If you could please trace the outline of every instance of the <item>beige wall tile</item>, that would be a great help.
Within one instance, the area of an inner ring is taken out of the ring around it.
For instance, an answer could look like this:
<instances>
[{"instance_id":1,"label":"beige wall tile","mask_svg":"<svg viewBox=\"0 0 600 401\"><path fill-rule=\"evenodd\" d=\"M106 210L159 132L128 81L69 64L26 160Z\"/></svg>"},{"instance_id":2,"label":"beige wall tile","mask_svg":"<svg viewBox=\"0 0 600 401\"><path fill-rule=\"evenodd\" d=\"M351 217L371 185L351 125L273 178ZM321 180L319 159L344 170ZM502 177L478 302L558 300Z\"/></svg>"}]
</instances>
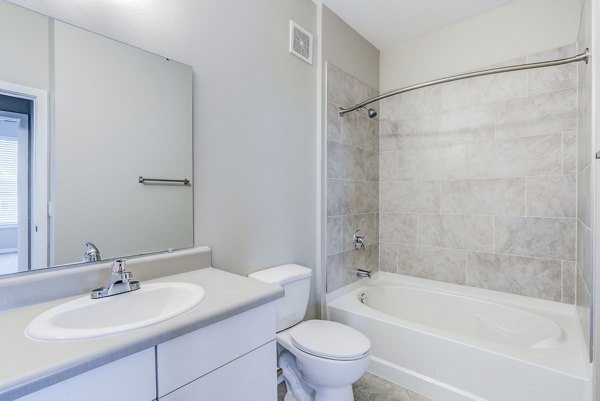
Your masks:
<instances>
[{"instance_id":1,"label":"beige wall tile","mask_svg":"<svg viewBox=\"0 0 600 401\"><path fill-rule=\"evenodd\" d=\"M397 247L399 247L395 244L383 243L379 243L380 251L379 270L386 272L397 273L397 266L398 262Z\"/></svg>"},{"instance_id":2,"label":"beige wall tile","mask_svg":"<svg viewBox=\"0 0 600 401\"><path fill-rule=\"evenodd\" d=\"M576 235L576 228L575 219L567 218L509 217L496 216L494 223L494 251L497 253L567 260L575 261Z\"/></svg>"},{"instance_id":3,"label":"beige wall tile","mask_svg":"<svg viewBox=\"0 0 600 401\"><path fill-rule=\"evenodd\" d=\"M417 245L417 215L412 213L381 213L379 226L380 230L380 241L389 243Z\"/></svg>"},{"instance_id":4,"label":"beige wall tile","mask_svg":"<svg viewBox=\"0 0 600 401\"><path fill-rule=\"evenodd\" d=\"M360 189L359 191L361 199L364 203L364 206L361 202L361 207L359 207L356 213L375 213L379 212L379 182L375 181L367 181L365 182L359 182Z\"/></svg>"},{"instance_id":5,"label":"beige wall tile","mask_svg":"<svg viewBox=\"0 0 600 401\"><path fill-rule=\"evenodd\" d=\"M567 89L559 91L517 99L510 100L496 105L496 138L501 139L552 134L558 134L576 129L577 125L577 89Z\"/></svg>"},{"instance_id":6,"label":"beige wall tile","mask_svg":"<svg viewBox=\"0 0 600 401\"><path fill-rule=\"evenodd\" d=\"M342 139L341 134L341 117L339 114L339 107L332 103L327 103L327 139L336 142L341 143Z\"/></svg>"},{"instance_id":7,"label":"beige wall tile","mask_svg":"<svg viewBox=\"0 0 600 401\"><path fill-rule=\"evenodd\" d=\"M474 106L440 113L432 114L416 119L416 126L414 131L420 135L420 142L424 145L444 145L462 143L469 143L494 139L494 108L490 105L478 105Z\"/></svg>"},{"instance_id":8,"label":"beige wall tile","mask_svg":"<svg viewBox=\"0 0 600 401\"><path fill-rule=\"evenodd\" d=\"M407 182L403 181L395 182L386 182L382 181L380 184L380 192L381 212L439 212L440 204L440 183L435 181L416 182Z\"/></svg>"},{"instance_id":9,"label":"beige wall tile","mask_svg":"<svg viewBox=\"0 0 600 401\"><path fill-rule=\"evenodd\" d=\"M397 170L396 178L403 181L414 180L432 180L455 179L467 177L467 160L466 145L462 144L439 144L437 145L424 145L414 148L408 148L398 151Z\"/></svg>"},{"instance_id":10,"label":"beige wall tile","mask_svg":"<svg viewBox=\"0 0 600 401\"><path fill-rule=\"evenodd\" d=\"M326 263L326 291L329 292L333 291L351 283L358 279L355 274L352 273L352 251L350 251L328 256Z\"/></svg>"},{"instance_id":11,"label":"beige wall tile","mask_svg":"<svg viewBox=\"0 0 600 401\"><path fill-rule=\"evenodd\" d=\"M512 72L514 73L499 74L452 82L441 85L441 96L444 110L451 110L475 105L486 104L490 104L505 100L527 96L527 77L526 72ZM502 64L507 65L520 64L526 61L523 59L515 59ZM496 65L489 68L500 66Z\"/></svg>"},{"instance_id":12,"label":"beige wall tile","mask_svg":"<svg viewBox=\"0 0 600 401\"><path fill-rule=\"evenodd\" d=\"M379 121L380 141L380 150L384 151L388 151L401 149L412 148L419 146L419 135L415 133L407 131L404 127L405 121L393 121L386 119Z\"/></svg>"},{"instance_id":13,"label":"beige wall tile","mask_svg":"<svg viewBox=\"0 0 600 401\"><path fill-rule=\"evenodd\" d=\"M553 217L575 217L576 213L576 179L575 175L565 175L563 176L554 176L532 177L527 177L527 216Z\"/></svg>"},{"instance_id":14,"label":"beige wall tile","mask_svg":"<svg viewBox=\"0 0 600 401\"><path fill-rule=\"evenodd\" d=\"M561 262L557 260L552 260L486 253L469 252L467 268L467 285L482 288L557 301L561 301Z\"/></svg>"},{"instance_id":15,"label":"beige wall tile","mask_svg":"<svg viewBox=\"0 0 600 401\"><path fill-rule=\"evenodd\" d=\"M327 216L337 216L351 213L351 206L354 188L347 185L345 180L337 179L327 179Z\"/></svg>"},{"instance_id":16,"label":"beige wall tile","mask_svg":"<svg viewBox=\"0 0 600 401\"><path fill-rule=\"evenodd\" d=\"M441 213L452 214L471 214L504 215L520 216L525 214L525 178L512 178L510 179L492 179L458 180L446 181L442 182L441 209Z\"/></svg>"},{"instance_id":17,"label":"beige wall tile","mask_svg":"<svg viewBox=\"0 0 600 401\"><path fill-rule=\"evenodd\" d=\"M327 87L327 101L342 106L348 107L373 96L374 92L373 88L347 73L333 64L328 62L327 65L327 75L326 79Z\"/></svg>"},{"instance_id":18,"label":"beige wall tile","mask_svg":"<svg viewBox=\"0 0 600 401\"><path fill-rule=\"evenodd\" d=\"M562 136L559 134L491 141L467 145L468 171L469 178L482 178L489 177L494 178L531 176L542 175L557 175L562 173Z\"/></svg>"},{"instance_id":19,"label":"beige wall tile","mask_svg":"<svg viewBox=\"0 0 600 401\"><path fill-rule=\"evenodd\" d=\"M379 153L379 161L380 169L379 176L381 180L396 180L398 171L398 152L394 150L395 151L383 151Z\"/></svg>"},{"instance_id":20,"label":"beige wall tile","mask_svg":"<svg viewBox=\"0 0 600 401\"><path fill-rule=\"evenodd\" d=\"M417 277L460 284L465 284L466 258L466 251L458 250L410 246L398 245L398 273Z\"/></svg>"},{"instance_id":21,"label":"beige wall tile","mask_svg":"<svg viewBox=\"0 0 600 401\"><path fill-rule=\"evenodd\" d=\"M366 176L366 180L371 181L379 181L379 152L373 151L365 150L366 157L365 164Z\"/></svg>"},{"instance_id":22,"label":"beige wall tile","mask_svg":"<svg viewBox=\"0 0 600 401\"><path fill-rule=\"evenodd\" d=\"M358 180L365 180L366 176L365 167L366 157L365 150L331 141L328 141L327 146L327 174L328 178L338 178Z\"/></svg>"},{"instance_id":23,"label":"beige wall tile","mask_svg":"<svg viewBox=\"0 0 600 401\"><path fill-rule=\"evenodd\" d=\"M577 170L577 133L573 131L562 133L563 159L563 174L576 174Z\"/></svg>"},{"instance_id":24,"label":"beige wall tile","mask_svg":"<svg viewBox=\"0 0 600 401\"><path fill-rule=\"evenodd\" d=\"M529 95L551 92L564 89L577 87L577 64L565 64L567 65L558 66L551 68L547 68L528 70L528 91ZM576 54L576 46L573 42L573 44L535 54L527 57L527 63L546 61L550 60L570 57Z\"/></svg>"},{"instance_id":25,"label":"beige wall tile","mask_svg":"<svg viewBox=\"0 0 600 401\"><path fill-rule=\"evenodd\" d=\"M493 249L493 239L492 216L456 215L420 214L418 218L419 241L419 245L433 247L437 247L491 252Z\"/></svg>"},{"instance_id":26,"label":"beige wall tile","mask_svg":"<svg viewBox=\"0 0 600 401\"><path fill-rule=\"evenodd\" d=\"M347 215L351 214L372 213L378 212L378 187L379 183L375 181L360 181L333 179L329 178L327 182L327 210L328 216Z\"/></svg>"},{"instance_id":27,"label":"beige wall tile","mask_svg":"<svg viewBox=\"0 0 600 401\"><path fill-rule=\"evenodd\" d=\"M378 120L371 119L357 112L345 114L342 118L341 128L342 126L342 142L354 146L370 150L379 150Z\"/></svg>"},{"instance_id":28,"label":"beige wall tile","mask_svg":"<svg viewBox=\"0 0 600 401\"><path fill-rule=\"evenodd\" d=\"M576 262L562 261L561 269L562 283L562 299L561 299L563 303L574 304L575 302L576 290L577 270L577 266Z\"/></svg>"},{"instance_id":29,"label":"beige wall tile","mask_svg":"<svg viewBox=\"0 0 600 401\"><path fill-rule=\"evenodd\" d=\"M441 87L437 85L417 90L407 92L401 95L392 97L382 101L381 106L382 116L394 116L395 119L412 118L416 116L443 111L443 102L441 96Z\"/></svg>"},{"instance_id":30,"label":"beige wall tile","mask_svg":"<svg viewBox=\"0 0 600 401\"><path fill-rule=\"evenodd\" d=\"M329 255L341 252L342 248L342 240L341 236L342 222L341 224L342 218L343 217L339 216L335 217L327 217L327 255Z\"/></svg>"}]
</instances>

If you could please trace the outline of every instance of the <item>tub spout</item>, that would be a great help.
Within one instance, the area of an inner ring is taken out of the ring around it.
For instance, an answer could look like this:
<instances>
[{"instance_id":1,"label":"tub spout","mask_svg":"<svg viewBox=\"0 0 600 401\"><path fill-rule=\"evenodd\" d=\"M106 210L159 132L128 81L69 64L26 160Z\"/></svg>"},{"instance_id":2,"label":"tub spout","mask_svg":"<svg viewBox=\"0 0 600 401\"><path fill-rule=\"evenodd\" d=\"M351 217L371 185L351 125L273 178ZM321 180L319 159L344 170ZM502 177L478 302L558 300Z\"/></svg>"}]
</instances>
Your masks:
<instances>
[{"instance_id":1,"label":"tub spout","mask_svg":"<svg viewBox=\"0 0 600 401\"><path fill-rule=\"evenodd\" d=\"M366 277L371 278L372 274L371 271L369 271L362 269L358 268L357 270L356 268L356 275L359 277Z\"/></svg>"}]
</instances>

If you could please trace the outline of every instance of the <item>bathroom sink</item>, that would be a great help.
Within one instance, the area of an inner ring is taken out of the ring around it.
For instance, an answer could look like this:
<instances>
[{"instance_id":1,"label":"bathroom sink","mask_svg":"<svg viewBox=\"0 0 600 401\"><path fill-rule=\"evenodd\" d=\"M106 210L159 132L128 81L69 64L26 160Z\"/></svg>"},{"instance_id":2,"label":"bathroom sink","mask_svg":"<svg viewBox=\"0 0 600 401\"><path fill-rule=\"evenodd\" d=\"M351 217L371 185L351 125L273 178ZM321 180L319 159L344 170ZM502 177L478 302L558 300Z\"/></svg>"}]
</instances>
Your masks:
<instances>
[{"instance_id":1,"label":"bathroom sink","mask_svg":"<svg viewBox=\"0 0 600 401\"><path fill-rule=\"evenodd\" d=\"M128 331L144 327L167 320L180 315L188 311L202 303L206 295L206 291L200 286L188 283L175 282L142 284L139 290L99 299L91 299L87 296L76 299L57 306L41 314L31 321L25 332L28 337L32 339L45 341L59 341L76 340L99 337Z\"/></svg>"}]
</instances>

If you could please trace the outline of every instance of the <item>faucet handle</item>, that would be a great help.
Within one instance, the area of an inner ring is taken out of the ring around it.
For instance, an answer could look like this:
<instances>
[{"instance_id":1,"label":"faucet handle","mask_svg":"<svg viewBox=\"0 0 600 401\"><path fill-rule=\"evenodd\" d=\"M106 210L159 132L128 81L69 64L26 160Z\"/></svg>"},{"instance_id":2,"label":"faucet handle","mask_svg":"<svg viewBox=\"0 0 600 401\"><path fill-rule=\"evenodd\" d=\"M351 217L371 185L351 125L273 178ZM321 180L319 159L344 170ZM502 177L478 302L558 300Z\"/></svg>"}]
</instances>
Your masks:
<instances>
[{"instance_id":1,"label":"faucet handle","mask_svg":"<svg viewBox=\"0 0 600 401\"><path fill-rule=\"evenodd\" d=\"M354 248L357 249L361 249L365 250L364 237L364 235L360 229L358 229L354 232L353 236L353 240Z\"/></svg>"},{"instance_id":2,"label":"faucet handle","mask_svg":"<svg viewBox=\"0 0 600 401\"><path fill-rule=\"evenodd\" d=\"M111 268L111 272L114 274L121 274L126 272L125 270L127 259L123 258L119 259L117 259L112 263Z\"/></svg>"}]
</instances>

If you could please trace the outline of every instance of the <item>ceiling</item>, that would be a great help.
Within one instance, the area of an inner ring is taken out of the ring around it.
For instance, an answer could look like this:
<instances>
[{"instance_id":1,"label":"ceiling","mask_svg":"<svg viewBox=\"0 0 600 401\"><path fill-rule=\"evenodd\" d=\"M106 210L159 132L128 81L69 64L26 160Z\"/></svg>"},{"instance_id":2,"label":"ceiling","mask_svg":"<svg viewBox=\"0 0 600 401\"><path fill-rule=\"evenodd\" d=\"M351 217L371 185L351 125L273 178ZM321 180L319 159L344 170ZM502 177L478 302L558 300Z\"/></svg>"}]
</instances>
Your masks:
<instances>
[{"instance_id":1,"label":"ceiling","mask_svg":"<svg viewBox=\"0 0 600 401\"><path fill-rule=\"evenodd\" d=\"M322 0L324 4L375 46L382 50L472 17L509 3L515 0Z\"/></svg>"}]
</instances>

